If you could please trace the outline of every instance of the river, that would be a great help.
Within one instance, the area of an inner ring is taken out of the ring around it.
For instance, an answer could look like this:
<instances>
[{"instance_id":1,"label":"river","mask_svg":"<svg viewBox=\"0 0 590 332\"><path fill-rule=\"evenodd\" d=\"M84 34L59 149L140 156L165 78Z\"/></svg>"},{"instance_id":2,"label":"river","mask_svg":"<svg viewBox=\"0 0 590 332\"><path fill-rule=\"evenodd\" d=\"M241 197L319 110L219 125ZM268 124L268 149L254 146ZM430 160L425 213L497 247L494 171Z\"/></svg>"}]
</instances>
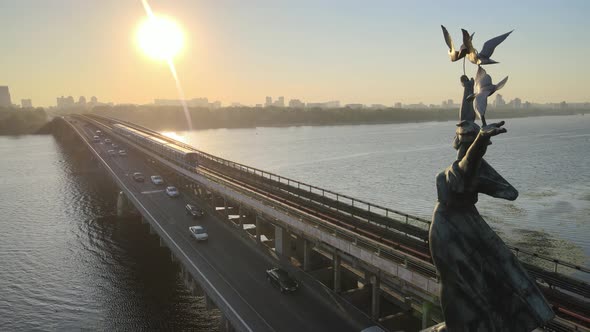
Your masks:
<instances>
[{"instance_id":1,"label":"river","mask_svg":"<svg viewBox=\"0 0 590 332\"><path fill-rule=\"evenodd\" d=\"M208 331L217 329L219 315L205 310L203 298L190 295L183 285L176 265L170 261L168 253L136 218L117 218L115 209L117 189L85 154L78 154L51 136L0 137L0 228L0 330L64 330L79 329L104 330L189 329ZM455 125L452 121L424 123L345 126L227 129L166 133L209 153L401 211L429 219L436 200L434 176L454 161L455 153L451 146ZM579 264L590 266L590 116L564 116L510 119L506 126L508 133L494 138L485 158L520 191L519 199L511 202L480 196L478 207L486 220L508 243Z\"/></svg>"}]
</instances>

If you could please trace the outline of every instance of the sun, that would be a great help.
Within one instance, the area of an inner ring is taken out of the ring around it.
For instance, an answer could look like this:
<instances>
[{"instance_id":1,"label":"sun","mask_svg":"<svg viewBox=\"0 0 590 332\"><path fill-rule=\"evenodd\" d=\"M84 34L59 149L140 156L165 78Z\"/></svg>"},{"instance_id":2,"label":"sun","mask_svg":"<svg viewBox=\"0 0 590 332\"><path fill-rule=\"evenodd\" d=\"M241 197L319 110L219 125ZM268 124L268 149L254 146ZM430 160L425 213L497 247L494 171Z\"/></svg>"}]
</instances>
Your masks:
<instances>
[{"instance_id":1,"label":"sun","mask_svg":"<svg viewBox=\"0 0 590 332\"><path fill-rule=\"evenodd\" d=\"M172 20L165 17L151 15L144 20L137 29L137 41L139 46L144 53L151 58L158 60L162 60L171 61L182 49L184 45L184 34L179 25Z\"/></svg>"}]
</instances>

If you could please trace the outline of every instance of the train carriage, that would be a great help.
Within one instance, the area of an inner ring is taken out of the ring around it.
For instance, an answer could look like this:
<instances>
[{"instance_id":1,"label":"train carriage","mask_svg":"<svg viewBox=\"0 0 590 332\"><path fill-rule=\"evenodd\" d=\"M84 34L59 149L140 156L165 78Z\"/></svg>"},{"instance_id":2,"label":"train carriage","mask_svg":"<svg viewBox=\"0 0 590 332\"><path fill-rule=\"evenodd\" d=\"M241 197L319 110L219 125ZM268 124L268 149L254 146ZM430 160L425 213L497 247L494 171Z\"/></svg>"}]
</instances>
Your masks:
<instances>
[{"instance_id":1,"label":"train carriage","mask_svg":"<svg viewBox=\"0 0 590 332\"><path fill-rule=\"evenodd\" d=\"M113 127L115 132L127 138L152 151L156 152L169 159L174 161L196 167L198 163L198 153L192 150L185 148L163 139L145 133L130 127L120 124L114 124Z\"/></svg>"}]
</instances>

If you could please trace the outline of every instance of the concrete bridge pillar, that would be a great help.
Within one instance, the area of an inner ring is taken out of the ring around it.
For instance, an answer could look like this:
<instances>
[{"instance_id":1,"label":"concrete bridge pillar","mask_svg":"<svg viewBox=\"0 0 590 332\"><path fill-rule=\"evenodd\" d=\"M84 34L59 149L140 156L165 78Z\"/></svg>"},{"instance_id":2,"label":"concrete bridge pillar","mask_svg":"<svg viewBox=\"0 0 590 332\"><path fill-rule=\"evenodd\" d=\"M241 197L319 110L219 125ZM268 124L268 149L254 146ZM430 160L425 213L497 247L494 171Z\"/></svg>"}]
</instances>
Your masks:
<instances>
[{"instance_id":1,"label":"concrete bridge pillar","mask_svg":"<svg viewBox=\"0 0 590 332\"><path fill-rule=\"evenodd\" d=\"M226 218L229 216L228 207L227 200L224 196L223 198L224 207L224 211Z\"/></svg>"},{"instance_id":2,"label":"concrete bridge pillar","mask_svg":"<svg viewBox=\"0 0 590 332\"><path fill-rule=\"evenodd\" d=\"M231 324L231 323L227 318L226 316L222 314L220 324L221 322L220 331L223 332L234 332L235 330Z\"/></svg>"},{"instance_id":3,"label":"concrete bridge pillar","mask_svg":"<svg viewBox=\"0 0 590 332\"><path fill-rule=\"evenodd\" d=\"M243 224L243 211L242 206L243 205L239 204L238 209L239 218L238 223L239 223L239 227L242 231L244 229Z\"/></svg>"},{"instance_id":4,"label":"concrete bridge pillar","mask_svg":"<svg viewBox=\"0 0 590 332\"><path fill-rule=\"evenodd\" d=\"M129 203L127 198L125 194L121 191L118 193L117 202L117 217L121 217L125 216L128 211L128 207Z\"/></svg>"},{"instance_id":5,"label":"concrete bridge pillar","mask_svg":"<svg viewBox=\"0 0 590 332\"><path fill-rule=\"evenodd\" d=\"M206 310L211 310L215 308L215 306L212 300L211 299L207 294L208 293L204 293L204 297L205 305Z\"/></svg>"},{"instance_id":6,"label":"concrete bridge pillar","mask_svg":"<svg viewBox=\"0 0 590 332\"><path fill-rule=\"evenodd\" d=\"M290 249L289 242L290 238L289 234L287 230L281 227L277 226L275 226L275 252L280 255L283 256L288 257L289 255L289 247Z\"/></svg>"},{"instance_id":7,"label":"concrete bridge pillar","mask_svg":"<svg viewBox=\"0 0 590 332\"><path fill-rule=\"evenodd\" d=\"M422 306L422 329L425 329L430 326L431 322L431 314L433 306L431 302L425 301Z\"/></svg>"},{"instance_id":8,"label":"concrete bridge pillar","mask_svg":"<svg viewBox=\"0 0 590 332\"><path fill-rule=\"evenodd\" d=\"M311 253L313 246L313 245L309 240L305 239L303 241L303 270L307 272L308 271L310 270L311 262Z\"/></svg>"},{"instance_id":9,"label":"concrete bridge pillar","mask_svg":"<svg viewBox=\"0 0 590 332\"><path fill-rule=\"evenodd\" d=\"M380 279L378 275L371 275L369 279L370 279L371 285L371 318L376 321L379 317L380 311Z\"/></svg>"},{"instance_id":10,"label":"concrete bridge pillar","mask_svg":"<svg viewBox=\"0 0 590 332\"><path fill-rule=\"evenodd\" d=\"M261 226L262 221L261 221L259 216L256 214L255 218L255 222L256 240L259 245L261 243L261 239L260 238L262 233L261 230L262 224Z\"/></svg>"},{"instance_id":11,"label":"concrete bridge pillar","mask_svg":"<svg viewBox=\"0 0 590 332\"><path fill-rule=\"evenodd\" d=\"M333 271L334 291L336 292L340 292L341 290L341 257L339 256L337 251L336 250L333 254Z\"/></svg>"}]
</instances>

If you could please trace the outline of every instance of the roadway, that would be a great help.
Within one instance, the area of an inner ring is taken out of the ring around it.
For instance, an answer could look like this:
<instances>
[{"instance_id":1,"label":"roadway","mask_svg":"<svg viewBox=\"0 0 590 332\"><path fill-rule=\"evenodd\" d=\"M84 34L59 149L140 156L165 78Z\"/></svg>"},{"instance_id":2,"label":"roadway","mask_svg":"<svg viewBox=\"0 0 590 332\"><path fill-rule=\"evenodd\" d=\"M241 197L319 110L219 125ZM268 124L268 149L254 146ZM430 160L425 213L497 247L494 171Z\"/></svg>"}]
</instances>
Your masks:
<instances>
[{"instance_id":1,"label":"roadway","mask_svg":"<svg viewBox=\"0 0 590 332\"><path fill-rule=\"evenodd\" d=\"M194 268L200 270L212 285L224 298L253 331L358 331L369 325L368 319L362 322L354 320L348 312L329 297L320 300L304 282L296 293L284 295L266 281L264 271L275 264L267 255L247 244L239 235L220 219L208 214L198 219L193 219L185 214L184 205L192 200L184 193L178 198L169 198L164 191L165 185L155 186L149 180L149 176L157 173L140 154L128 149L117 141L120 147L127 150L128 156L110 156L106 151L113 148L104 143L104 136L100 143L90 143L100 156L106 162L145 209L156 219L163 230L190 261ZM208 243L198 243L189 235L188 226L200 224L207 228L210 237ZM80 121L74 121L74 126L85 135L85 139L90 142L96 127L82 125ZM142 183L136 182L132 179L133 172L142 172L146 177L146 181Z\"/></svg>"}]
</instances>

